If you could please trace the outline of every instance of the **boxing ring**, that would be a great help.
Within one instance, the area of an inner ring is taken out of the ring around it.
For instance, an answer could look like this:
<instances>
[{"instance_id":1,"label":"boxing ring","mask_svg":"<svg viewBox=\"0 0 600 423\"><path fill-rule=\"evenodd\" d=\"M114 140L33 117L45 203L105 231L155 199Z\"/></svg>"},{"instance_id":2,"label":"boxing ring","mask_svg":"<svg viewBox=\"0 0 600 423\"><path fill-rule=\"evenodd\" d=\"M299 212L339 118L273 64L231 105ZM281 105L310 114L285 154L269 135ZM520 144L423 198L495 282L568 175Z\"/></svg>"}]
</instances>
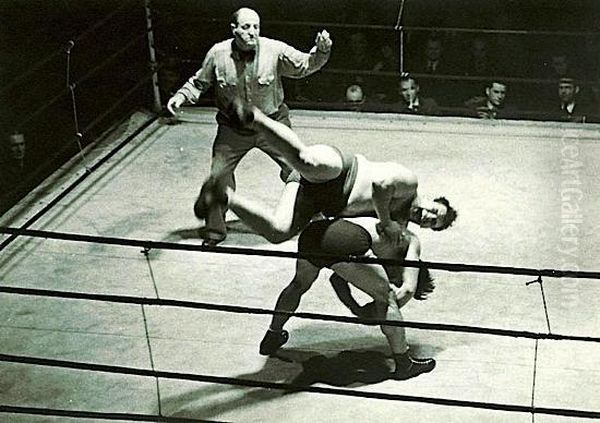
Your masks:
<instances>
[{"instance_id":1,"label":"boxing ring","mask_svg":"<svg viewBox=\"0 0 600 423\"><path fill-rule=\"evenodd\" d=\"M415 117L381 114L293 111L294 129L309 143L326 142L376 160L394 159L415 170L424 194L445 194L460 211L456 226L437 234L421 229L424 259L436 277L437 289L425 303L410 302L404 310L409 342L416 355L434 357L439 364L432 373L401 383L382 376L388 347L377 327L361 325L336 299L324 273L304 298L297 317L289 321L290 339L277 359L258 356L258 343L266 330L276 297L292 276L295 240L271 246L229 214L230 235L221 247L203 247L191 205L205 176L215 129L213 109L186 109L180 123L172 126L143 113L134 114L120 136L107 138L85 152L89 164L48 182L3 219L0 293L3 343L0 353L0 419L26 422L63 417L133 421L318 421L374 420L400 416L405 421L441 421L588 421L599 416L596 392L600 384L598 272L576 272L597 268L599 219L593 189L599 182L597 128L591 126ZM239 190L274 205L281 187L277 166L259 151L252 151L237 170Z\"/></svg>"},{"instance_id":2,"label":"boxing ring","mask_svg":"<svg viewBox=\"0 0 600 423\"><path fill-rule=\"evenodd\" d=\"M105 62L80 78L70 77L70 58L82 44L82 38L70 41L57 54L67 57L66 89L20 122L23 127L51 108L66 93L73 106L73 130L78 152L0 218L0 422L117 421L189 422L196 421L276 422L337 421L576 422L600 418L597 394L600 384L600 263L600 202L594 190L600 183L598 125L520 121L484 121L455 117L427 117L380 113L291 110L293 128L306 143L327 143L376 161L394 160L418 174L420 193L447 196L460 215L454 226L440 233L415 228L422 242L422 263L404 262L409 266L427 265L436 279L436 291L424 302L411 301L403 310L405 321L389 323L406 327L412 353L437 359L435 371L406 381L389 380L390 350L378 328L351 316L335 296L324 270L286 326L291 338L275 357L260 357L257 346L268 326L277 296L293 275L297 239L272 246L228 213L228 240L216 247L202 247L202 226L191 210L201 182L207 177L212 141L216 133L215 110L209 107L185 108L177 123L141 108L121 116L120 123L88 143L92 129L145 84L152 86L153 106L159 109L156 56L150 48L151 69L106 110L84 122L76 110L84 96L78 90ZM236 171L239 192L274 206L282 187L276 165L257 149L245 157ZM139 40L153 44L149 2L145 2L147 27L109 57L108 62L129 51ZM364 257L343 257L347 261L378 262ZM119 8L101 23L119 16ZM22 80L40 70L34 67Z\"/></svg>"}]
</instances>

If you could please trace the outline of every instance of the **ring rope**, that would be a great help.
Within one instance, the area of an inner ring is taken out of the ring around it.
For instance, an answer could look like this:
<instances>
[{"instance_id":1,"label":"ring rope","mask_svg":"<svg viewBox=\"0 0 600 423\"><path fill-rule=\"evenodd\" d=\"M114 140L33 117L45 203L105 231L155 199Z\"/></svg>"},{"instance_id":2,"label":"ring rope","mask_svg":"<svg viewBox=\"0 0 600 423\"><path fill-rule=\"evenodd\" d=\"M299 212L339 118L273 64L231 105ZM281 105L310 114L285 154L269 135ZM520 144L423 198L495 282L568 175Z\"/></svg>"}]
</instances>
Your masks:
<instances>
[{"instance_id":1,"label":"ring rope","mask_svg":"<svg viewBox=\"0 0 600 423\"><path fill-rule=\"evenodd\" d=\"M60 193L54 198L44 207L22 225L21 224L20 230L24 230L33 224L42 217L86 179L98 168L109 160L128 144L138 135L155 121L158 119L158 116L152 116L114 148L101 158L78 178L69 185ZM0 252L2 251L16 239L18 238L18 234L14 233L0 244Z\"/></svg>"},{"instance_id":2,"label":"ring rope","mask_svg":"<svg viewBox=\"0 0 600 423\"><path fill-rule=\"evenodd\" d=\"M439 405L514 412L546 414L551 415L588 418L600 418L600 412L586 410L544 407L535 407L513 404L494 403L443 398L416 396L348 389L324 387L278 382L269 382L220 376L195 374L179 372L157 371L139 368L42 358L0 354L0 361L23 364L37 365L91 371L160 378L229 385L283 390L291 392L305 392L354 397L424 403Z\"/></svg>"},{"instance_id":3,"label":"ring rope","mask_svg":"<svg viewBox=\"0 0 600 423\"><path fill-rule=\"evenodd\" d=\"M433 330L447 332L469 333L507 337L541 340L561 340L600 343L600 337L596 337L535 332L527 331L453 324L407 321L390 321L383 319L363 319L355 317L305 312L291 312L252 307L181 300L105 294L98 294L30 288L0 286L0 293L95 301L111 302L125 304L160 306L217 311L241 314L276 315L312 320L330 321L343 323L393 326L424 330Z\"/></svg>"},{"instance_id":4,"label":"ring rope","mask_svg":"<svg viewBox=\"0 0 600 423\"><path fill-rule=\"evenodd\" d=\"M167 417L160 415L155 415L132 413L101 412L77 410L56 409L33 407L28 407L6 406L0 405L0 413L6 413L49 416L60 417L83 418L107 420L113 420L130 422L131 421L154 422L179 423L197 423L200 421L204 423L223 423L213 420L206 420L190 419L178 417Z\"/></svg>"},{"instance_id":5,"label":"ring rope","mask_svg":"<svg viewBox=\"0 0 600 423\"><path fill-rule=\"evenodd\" d=\"M22 81L32 75L33 75L43 66L72 46L76 42L80 42L89 36L119 13L130 3L124 2L103 18L98 21L74 39L69 41L59 48L35 64L26 71L15 78L5 86L0 89L0 96L4 95L9 90Z\"/></svg>"},{"instance_id":6,"label":"ring rope","mask_svg":"<svg viewBox=\"0 0 600 423\"><path fill-rule=\"evenodd\" d=\"M141 40L146 36L146 32L144 32L134 37L124 46L115 52L98 65L90 70L78 80L67 87L61 90L45 104L41 106L18 122L16 126L18 128L23 128L47 109L65 96L70 94L72 89L86 81L96 74L99 71L112 62L131 47Z\"/></svg>"},{"instance_id":7,"label":"ring rope","mask_svg":"<svg viewBox=\"0 0 600 423\"><path fill-rule=\"evenodd\" d=\"M430 31L456 33L496 34L519 35L551 35L580 37L587 36L594 36L600 34L600 31L563 31L541 30L511 29L471 28L459 27L434 27L409 25L401 27L408 31ZM353 23L301 21L267 20L260 23L265 26L276 26L274 25L287 26L315 27L324 28L337 28L360 29L395 30L397 26L393 25ZM194 17L194 22L201 23L222 23L229 24L229 20L220 18L206 18L206 16L201 14L186 12L185 18Z\"/></svg>"},{"instance_id":8,"label":"ring rope","mask_svg":"<svg viewBox=\"0 0 600 423\"><path fill-rule=\"evenodd\" d=\"M399 265L410 267L426 268L456 272L469 272L537 276L543 276L557 278L567 277L571 278L600 279L600 271L585 271L550 269L541 269L492 265L478 265L459 263L387 259L382 259L363 256L306 253L238 247L208 246L194 244L147 240L128 238L112 237L27 229L0 226L0 233L10 234L14 236L22 236L60 240L147 248L165 250L194 251L240 255L261 256L300 259L310 259L319 258L332 259L349 262L386 265Z\"/></svg>"}]
</instances>

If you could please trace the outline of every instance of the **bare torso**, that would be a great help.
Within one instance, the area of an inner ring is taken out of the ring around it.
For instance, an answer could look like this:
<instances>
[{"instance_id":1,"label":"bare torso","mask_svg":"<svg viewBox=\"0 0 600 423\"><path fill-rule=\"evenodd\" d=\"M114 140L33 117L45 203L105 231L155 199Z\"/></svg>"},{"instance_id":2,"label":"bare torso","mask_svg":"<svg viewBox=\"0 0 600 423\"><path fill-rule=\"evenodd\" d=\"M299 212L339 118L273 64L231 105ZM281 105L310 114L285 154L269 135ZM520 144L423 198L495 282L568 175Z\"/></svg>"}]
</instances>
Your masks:
<instances>
[{"instance_id":1,"label":"bare torso","mask_svg":"<svg viewBox=\"0 0 600 423\"><path fill-rule=\"evenodd\" d=\"M363 155L356 155L358 161L356 179L348 200L348 204L340 215L348 217L353 216L375 216L375 212L372 199L373 191L372 185L375 178L394 172L394 169L399 165L392 162L374 162L368 161ZM393 198L390 207L393 217L398 216L404 219L408 219L409 208L415 194L402 197Z\"/></svg>"}]
</instances>

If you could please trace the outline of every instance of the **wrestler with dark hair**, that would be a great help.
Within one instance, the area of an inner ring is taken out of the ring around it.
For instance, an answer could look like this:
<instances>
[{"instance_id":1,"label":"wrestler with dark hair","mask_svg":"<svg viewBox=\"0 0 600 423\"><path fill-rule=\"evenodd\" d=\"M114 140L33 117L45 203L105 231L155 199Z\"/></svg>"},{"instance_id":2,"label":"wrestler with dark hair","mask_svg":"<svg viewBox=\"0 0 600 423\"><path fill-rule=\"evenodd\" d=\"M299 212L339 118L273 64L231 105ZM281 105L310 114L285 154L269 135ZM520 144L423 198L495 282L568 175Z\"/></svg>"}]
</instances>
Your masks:
<instances>
[{"instance_id":1,"label":"wrestler with dark hair","mask_svg":"<svg viewBox=\"0 0 600 423\"><path fill-rule=\"evenodd\" d=\"M342 217L376 216L380 230L392 243L400 243L410 220L424 228L440 230L450 227L458 215L444 196L430 201L417 193L418 183L417 176L406 167L394 162L378 162L372 161L359 154L353 155L345 154L335 147L323 144L307 145L288 127L270 118L259 110L236 99L233 103L234 113L243 125L265 135L267 141L294 170L288 178L277 207L273 210L239 194L222 182L214 178L206 181L196 205L196 214L201 218L216 204L226 205L248 226L271 242L278 243L288 240L299 233L315 216Z\"/></svg>"},{"instance_id":2,"label":"wrestler with dark hair","mask_svg":"<svg viewBox=\"0 0 600 423\"><path fill-rule=\"evenodd\" d=\"M410 231L405 232L400 243L391 243L383 234L377 219L368 217L327 219L311 222L302 232L298 240L298 252L322 255L319 258L297 259L295 276L278 298L275 311L293 312L298 308L301 298L312 285L324 267L334 271L333 282L340 299L356 311L362 318L395 321L402 321L401 309L411 298L424 299L434 288L433 281L427 269L392 265L384 265L339 261L342 257L364 255L387 259L399 259L420 260L420 243L418 237ZM434 370L435 359L417 359L410 356L404 327L381 325L381 329L389 344L394 358L395 368L391 378L403 380ZM270 326L260 345L260 354L272 355L288 340L289 334L282 328L290 316L274 314ZM351 296L348 286L343 287L346 281L372 297L375 301L361 308Z\"/></svg>"}]
</instances>

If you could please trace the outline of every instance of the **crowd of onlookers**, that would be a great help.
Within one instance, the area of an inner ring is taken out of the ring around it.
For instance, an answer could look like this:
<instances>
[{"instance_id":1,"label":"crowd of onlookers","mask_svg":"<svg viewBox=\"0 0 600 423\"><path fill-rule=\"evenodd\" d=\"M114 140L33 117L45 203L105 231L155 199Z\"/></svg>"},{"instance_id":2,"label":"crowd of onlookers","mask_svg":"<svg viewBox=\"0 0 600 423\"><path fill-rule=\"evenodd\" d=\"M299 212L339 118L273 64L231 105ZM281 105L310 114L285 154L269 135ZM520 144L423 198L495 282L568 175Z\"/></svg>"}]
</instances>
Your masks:
<instances>
[{"instance_id":1,"label":"crowd of onlookers","mask_svg":"<svg viewBox=\"0 0 600 423\"><path fill-rule=\"evenodd\" d=\"M293 6L292 2L253 0L250 4L263 12L262 35L286 41L304 51L312 46L316 29L328 28L334 41L330 60L321 72L300 80L285 80L286 101L293 107L334 109L431 115L462 116L490 119L529 119L580 122L600 122L600 34L586 27L586 21L595 22L600 15L600 2L577 0L573 3L548 0L541 14L533 2L506 0L463 0L460 7L445 0L427 0L410 3L403 16L404 31L393 30L397 23L398 1L345 0L328 2L305 0L303 9ZM68 94L44 113L45 118L23 127L14 124L65 88L66 58L64 51L22 87L17 87L12 97L1 98L2 149L0 159L0 213L11 200L26 176L39 167L60 142L72 142L71 155L76 146L73 142L74 126L71 99ZM199 61L213 42L231 36L223 22L238 5L236 0L211 3L209 10L201 10L192 2L186 5L156 0L153 22L163 103L200 65ZM50 51L56 49L119 4L115 0L101 12L87 11L86 19L81 19L81 2L64 0L62 4L66 9L49 18L51 8L29 20L17 0L13 0L15 7L2 8L5 24L0 32L0 89L11 79L19 76ZM78 84L76 92L80 126L85 127L132 85L138 81L139 70L130 71L130 55L85 84ZM115 25L109 26L100 43L93 37L75 43L71 65L74 78L82 77L103 48L107 57L131 39L134 34L115 31ZM510 32L524 28L549 31L541 35ZM460 30L468 28L495 28L501 31ZM137 47L148 60L144 43ZM124 15L122 28L132 29ZM585 7L572 6L583 2ZM191 10L176 10L185 6Z\"/></svg>"},{"instance_id":2,"label":"crowd of onlookers","mask_svg":"<svg viewBox=\"0 0 600 423\"><path fill-rule=\"evenodd\" d=\"M291 83L288 98L291 102L329 102L367 111L410 112L424 114L494 118L550 120L582 122L600 122L600 80L595 61L600 54L590 51L590 57L581 57L581 50L549 45L539 56L531 55L527 64L523 63L519 73L507 56L501 61L485 36L470 34L459 41L455 40L453 48L446 48L446 39L441 34L431 33L420 43L409 41L401 52L397 40L379 37L380 49L372 48L378 44L368 41L364 31L349 35L349 42L332 53L332 60L320 74L306 80ZM411 98L415 96L427 98L427 103L436 105L414 109ZM409 88L406 74L410 75L410 83L414 88ZM400 52L403 56L400 64Z\"/></svg>"}]
</instances>

